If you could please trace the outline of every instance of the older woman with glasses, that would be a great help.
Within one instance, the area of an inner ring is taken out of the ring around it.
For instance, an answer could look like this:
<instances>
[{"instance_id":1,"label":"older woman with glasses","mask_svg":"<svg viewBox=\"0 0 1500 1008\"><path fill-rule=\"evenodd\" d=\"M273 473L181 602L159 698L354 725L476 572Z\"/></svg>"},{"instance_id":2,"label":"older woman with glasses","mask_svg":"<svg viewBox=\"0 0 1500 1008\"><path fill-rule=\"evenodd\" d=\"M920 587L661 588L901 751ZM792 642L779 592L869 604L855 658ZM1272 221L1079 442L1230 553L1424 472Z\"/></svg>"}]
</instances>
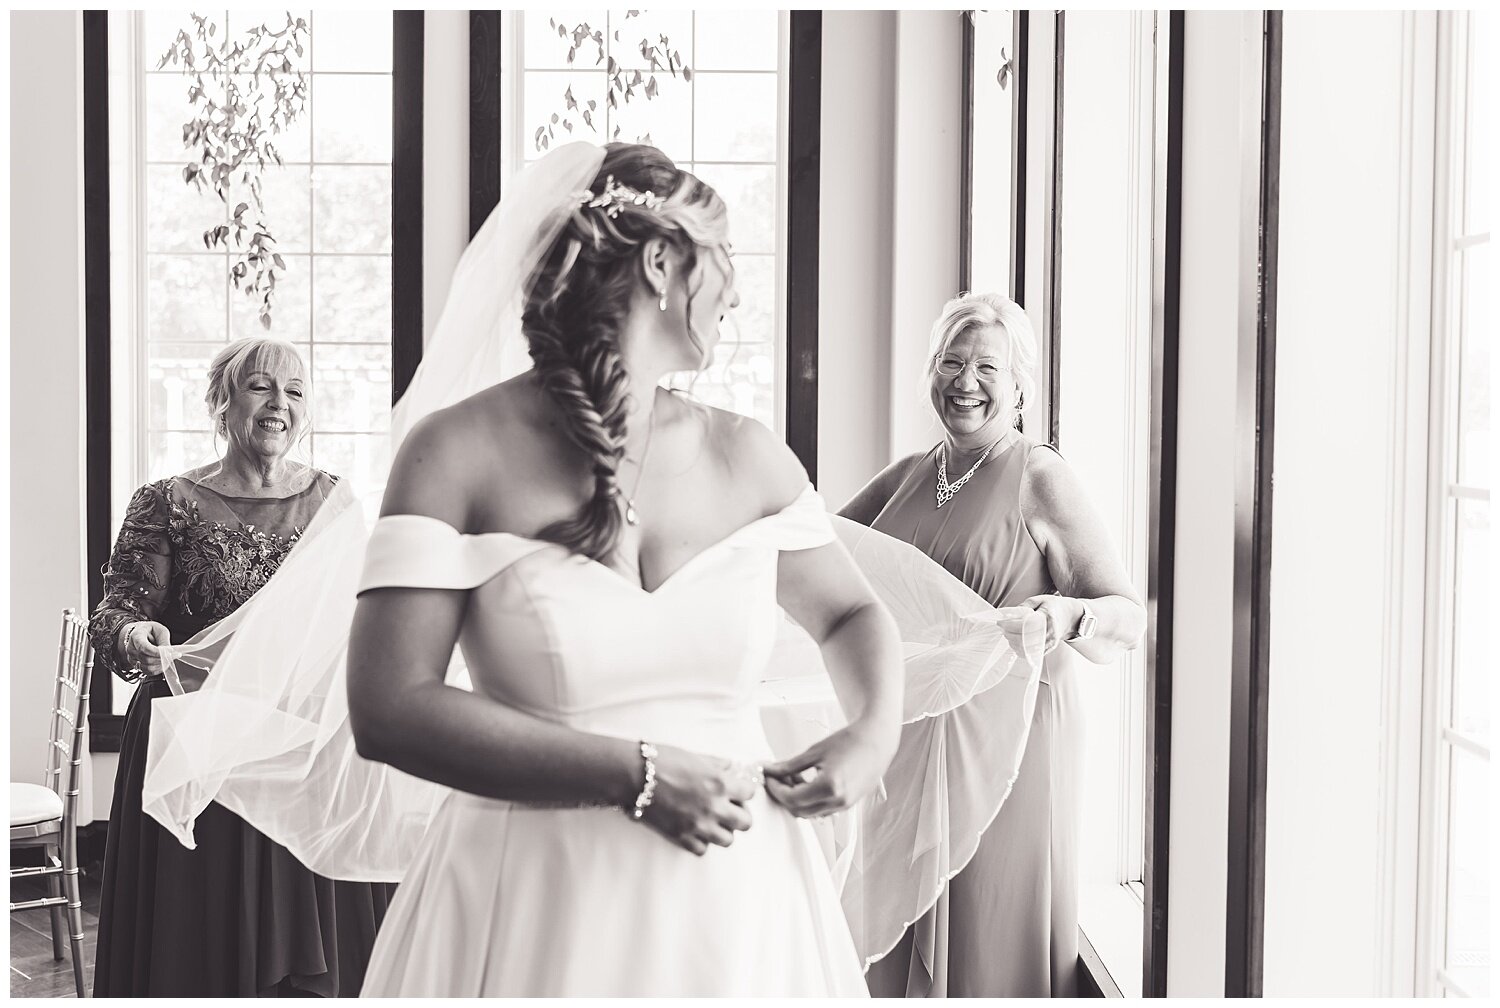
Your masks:
<instances>
[{"instance_id":1,"label":"older woman with glasses","mask_svg":"<svg viewBox=\"0 0 1500 1008\"><path fill-rule=\"evenodd\" d=\"M933 448L901 459L879 474L844 507L842 515L917 546L996 607L1025 605L1043 612L1048 626L1044 667L1026 751L1013 789L966 866L952 879L934 907L908 929L897 947L868 969L867 983L875 996L1069 996L1076 993L1078 860L1077 837L1081 729L1072 653L1103 665L1137 644L1144 630L1144 608L1082 486L1058 453L1020 432L1021 411L1036 382L1037 348L1029 322L1018 304L994 294L968 294L948 301L934 325L928 376L931 403L945 431ZM993 692L970 699L963 716L981 718Z\"/></svg>"}]
</instances>

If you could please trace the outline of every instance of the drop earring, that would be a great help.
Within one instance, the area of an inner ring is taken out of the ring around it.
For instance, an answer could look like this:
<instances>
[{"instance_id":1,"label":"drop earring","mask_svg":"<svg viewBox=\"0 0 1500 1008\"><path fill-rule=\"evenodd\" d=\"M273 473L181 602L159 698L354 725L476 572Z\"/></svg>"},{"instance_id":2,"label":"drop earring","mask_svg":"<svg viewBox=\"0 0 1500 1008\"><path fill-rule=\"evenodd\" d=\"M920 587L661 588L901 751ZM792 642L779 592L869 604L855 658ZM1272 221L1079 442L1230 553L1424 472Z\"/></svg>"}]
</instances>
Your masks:
<instances>
[{"instance_id":1,"label":"drop earring","mask_svg":"<svg viewBox=\"0 0 1500 1008\"><path fill-rule=\"evenodd\" d=\"M660 311L665 312L667 309L667 292L664 286L659 292L659 300L658 305Z\"/></svg>"}]
</instances>

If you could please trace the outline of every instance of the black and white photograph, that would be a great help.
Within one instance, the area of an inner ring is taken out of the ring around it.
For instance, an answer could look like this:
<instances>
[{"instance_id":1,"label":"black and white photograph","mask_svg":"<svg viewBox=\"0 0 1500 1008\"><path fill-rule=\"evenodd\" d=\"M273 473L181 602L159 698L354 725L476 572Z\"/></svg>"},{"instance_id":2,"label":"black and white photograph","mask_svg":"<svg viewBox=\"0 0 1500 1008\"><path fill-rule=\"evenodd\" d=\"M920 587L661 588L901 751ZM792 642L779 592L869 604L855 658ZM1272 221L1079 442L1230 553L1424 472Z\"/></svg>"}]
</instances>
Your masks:
<instances>
[{"instance_id":1,"label":"black and white photograph","mask_svg":"<svg viewBox=\"0 0 1500 1008\"><path fill-rule=\"evenodd\" d=\"M1491 733L1496 551L1491 532L1496 19L1479 10L358 9L14 10L5 17L8 324L3 617L9 653L10 997L1490 998L1494 940Z\"/></svg>"}]
</instances>

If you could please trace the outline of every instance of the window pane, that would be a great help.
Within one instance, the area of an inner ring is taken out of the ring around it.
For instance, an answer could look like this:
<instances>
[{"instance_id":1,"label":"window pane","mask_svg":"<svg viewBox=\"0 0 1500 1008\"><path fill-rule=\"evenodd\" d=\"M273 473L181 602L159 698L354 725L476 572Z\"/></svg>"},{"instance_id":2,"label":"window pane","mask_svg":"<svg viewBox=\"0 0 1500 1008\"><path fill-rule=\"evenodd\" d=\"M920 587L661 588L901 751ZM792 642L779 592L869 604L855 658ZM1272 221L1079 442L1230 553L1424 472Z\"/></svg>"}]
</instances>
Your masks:
<instances>
[{"instance_id":1,"label":"window pane","mask_svg":"<svg viewBox=\"0 0 1500 1008\"><path fill-rule=\"evenodd\" d=\"M573 32L585 24L601 34L605 33L607 12L603 10L548 10L529 11L523 15L523 26L525 65L528 69L566 69L571 66L581 69L594 68L598 55L598 44L585 40L574 56L574 62L570 64L567 57L573 41ZM605 42L613 41L605 34ZM559 32L565 30L566 37Z\"/></svg>"},{"instance_id":2,"label":"window pane","mask_svg":"<svg viewBox=\"0 0 1500 1008\"><path fill-rule=\"evenodd\" d=\"M663 72L655 75L658 87L655 98L647 98L642 85L635 86L634 97L627 99L617 93L618 107L610 112L610 138L616 138L615 126L619 128L618 139L628 142L650 143L681 164L690 162L693 151L693 86L681 75L675 76Z\"/></svg>"},{"instance_id":3,"label":"window pane","mask_svg":"<svg viewBox=\"0 0 1500 1008\"><path fill-rule=\"evenodd\" d=\"M606 75L601 71L526 72L524 83L524 109L522 151L529 159L575 138L603 144L611 138L605 107ZM552 135L546 138L547 147L538 149L537 130L545 133L550 129ZM569 109L569 97L575 107Z\"/></svg>"},{"instance_id":4,"label":"window pane","mask_svg":"<svg viewBox=\"0 0 1500 1008\"><path fill-rule=\"evenodd\" d=\"M383 346L316 346L313 353L313 370L312 407L315 429L318 435L328 432L366 432L387 430L391 391L390 349Z\"/></svg>"},{"instance_id":5,"label":"window pane","mask_svg":"<svg viewBox=\"0 0 1500 1008\"><path fill-rule=\"evenodd\" d=\"M195 31L191 12L187 10L170 10L154 11L148 10L141 13L141 43L143 51L143 68L148 71L155 71L159 59L172 44L179 30L186 30L191 37ZM224 10L203 11L199 13L217 23L221 32L224 24ZM169 62L168 70L173 66Z\"/></svg>"},{"instance_id":6,"label":"window pane","mask_svg":"<svg viewBox=\"0 0 1500 1008\"><path fill-rule=\"evenodd\" d=\"M690 64L694 70L704 71L725 70L777 70L779 55L779 12L775 10L747 11L717 11L702 10L696 15L695 46L696 63Z\"/></svg>"},{"instance_id":7,"label":"window pane","mask_svg":"<svg viewBox=\"0 0 1500 1008\"><path fill-rule=\"evenodd\" d=\"M270 336L298 343L306 343L310 334L310 256L288 255L283 257L287 270L278 274L271 307L271 324L268 329L261 323L262 294L251 292L248 287L236 288L231 286L228 293L233 339L254 336Z\"/></svg>"},{"instance_id":8,"label":"window pane","mask_svg":"<svg viewBox=\"0 0 1500 1008\"><path fill-rule=\"evenodd\" d=\"M1455 582L1454 587L1455 622L1453 644L1454 679L1452 722L1460 731L1485 738L1489 735L1490 706L1489 679L1493 671L1490 650L1494 619L1489 593L1490 521L1488 502L1470 499L1456 500Z\"/></svg>"},{"instance_id":9,"label":"window pane","mask_svg":"<svg viewBox=\"0 0 1500 1008\"><path fill-rule=\"evenodd\" d=\"M771 256L736 255L733 261L735 269L735 288L740 300L739 306L727 316L722 326L725 339L736 339L747 342L776 342L776 259Z\"/></svg>"},{"instance_id":10,"label":"window pane","mask_svg":"<svg viewBox=\"0 0 1500 1008\"><path fill-rule=\"evenodd\" d=\"M308 83L307 100L301 107L299 114L283 129L279 122L272 128L268 111L275 94L275 83L268 73L257 78L251 75L237 75L236 82L243 102L252 108L258 104L265 111L267 128L273 129L267 142L284 164L305 163L310 159L310 122L313 112L312 92L315 86L310 77Z\"/></svg>"},{"instance_id":11,"label":"window pane","mask_svg":"<svg viewBox=\"0 0 1500 1008\"><path fill-rule=\"evenodd\" d=\"M1459 335L1460 340L1458 429L1459 481L1465 485L1486 487L1490 485L1489 461L1490 447L1490 369L1492 332L1489 302L1491 295L1489 265L1491 246L1487 242L1470 248L1461 254L1463 314Z\"/></svg>"},{"instance_id":12,"label":"window pane","mask_svg":"<svg viewBox=\"0 0 1500 1008\"><path fill-rule=\"evenodd\" d=\"M774 253L776 249L776 229L778 218L776 202L776 168L775 164L747 166L710 164L694 170L700 179L712 186L724 201L729 211L730 236L735 253Z\"/></svg>"},{"instance_id":13,"label":"window pane","mask_svg":"<svg viewBox=\"0 0 1500 1008\"><path fill-rule=\"evenodd\" d=\"M209 252L204 240L204 232L226 222L225 203L207 185L200 191L196 186L185 183L180 168L175 166L149 166L144 169L146 214L152 225L148 232L148 250L154 252Z\"/></svg>"},{"instance_id":14,"label":"window pane","mask_svg":"<svg viewBox=\"0 0 1500 1008\"><path fill-rule=\"evenodd\" d=\"M227 31L232 42L245 43L249 30L263 26L273 32L285 32L290 20L301 19L308 21L312 15L306 10L288 10L284 8L264 8L230 9L227 13ZM284 55L294 69L311 70L310 53L305 45L301 54L289 48ZM303 36L310 39L310 30Z\"/></svg>"},{"instance_id":15,"label":"window pane","mask_svg":"<svg viewBox=\"0 0 1500 1008\"><path fill-rule=\"evenodd\" d=\"M314 263L314 281L317 294L314 312L314 336L318 341L389 343L391 334L391 259L383 256L319 256Z\"/></svg>"},{"instance_id":16,"label":"window pane","mask_svg":"<svg viewBox=\"0 0 1500 1008\"><path fill-rule=\"evenodd\" d=\"M1484 233L1490 229L1489 192L1491 176L1492 112L1490 86L1491 69L1486 60L1473 58L1479 46L1471 48L1468 63L1470 78L1467 95L1469 123L1465 131L1467 144L1465 195L1464 232L1468 234ZM1468 14L1472 26L1476 15Z\"/></svg>"},{"instance_id":17,"label":"window pane","mask_svg":"<svg viewBox=\"0 0 1500 1008\"><path fill-rule=\"evenodd\" d=\"M368 167L318 166L314 176L314 239L316 252L389 252L391 225L391 169L387 167Z\"/></svg>"},{"instance_id":18,"label":"window pane","mask_svg":"<svg viewBox=\"0 0 1500 1008\"><path fill-rule=\"evenodd\" d=\"M759 342L739 344L727 341L719 344L715 350L713 364L691 384L691 394L704 403L753 417L774 429L775 425L773 387L775 368L774 345Z\"/></svg>"},{"instance_id":19,"label":"window pane","mask_svg":"<svg viewBox=\"0 0 1500 1008\"><path fill-rule=\"evenodd\" d=\"M179 256L149 255L148 260L148 288L146 294L145 314L149 338L153 340L211 340L223 337L225 320L224 281L228 267L225 258L219 255Z\"/></svg>"},{"instance_id":20,"label":"window pane","mask_svg":"<svg viewBox=\"0 0 1500 1008\"><path fill-rule=\"evenodd\" d=\"M775 162L777 155L777 78L775 74L714 74L705 72L694 75L695 101L695 160L718 160Z\"/></svg>"},{"instance_id":21,"label":"window pane","mask_svg":"<svg viewBox=\"0 0 1500 1008\"><path fill-rule=\"evenodd\" d=\"M1471 996L1489 995L1490 934L1489 929L1489 894L1491 850L1489 846L1489 764L1463 750L1451 749L1447 907L1445 967L1454 980Z\"/></svg>"},{"instance_id":22,"label":"window pane","mask_svg":"<svg viewBox=\"0 0 1500 1008\"><path fill-rule=\"evenodd\" d=\"M387 435L315 434L313 440L313 465L351 483L351 488L357 495L378 491L383 484L383 470L387 461Z\"/></svg>"},{"instance_id":23,"label":"window pane","mask_svg":"<svg viewBox=\"0 0 1500 1008\"><path fill-rule=\"evenodd\" d=\"M179 73L148 74L144 81L146 108L146 120L144 128L145 157L149 160L187 163L190 152L182 143L183 126L192 116L187 96L191 81L187 76Z\"/></svg>"},{"instance_id":24,"label":"window pane","mask_svg":"<svg viewBox=\"0 0 1500 1008\"><path fill-rule=\"evenodd\" d=\"M340 11L319 9L310 16L312 47L312 69L319 74L330 71L391 73L393 60L393 17L386 11ZM388 116L390 110L388 101L383 109Z\"/></svg>"},{"instance_id":25,"label":"window pane","mask_svg":"<svg viewBox=\"0 0 1500 1008\"><path fill-rule=\"evenodd\" d=\"M208 366L214 355L223 347L224 343L167 343L152 346L148 372L149 428L154 431L171 430L208 432L212 428L205 401Z\"/></svg>"},{"instance_id":26,"label":"window pane","mask_svg":"<svg viewBox=\"0 0 1500 1008\"><path fill-rule=\"evenodd\" d=\"M214 462L220 457L214 446L214 438L210 431L192 432L154 432L149 437L149 454L148 469L145 479L149 481L177 475L194 468Z\"/></svg>"},{"instance_id":27,"label":"window pane","mask_svg":"<svg viewBox=\"0 0 1500 1008\"><path fill-rule=\"evenodd\" d=\"M307 252L310 248L310 220L312 212L311 171L305 164L279 166L269 166L260 176L264 216L262 220L275 240L274 250L284 255ZM250 202L250 198L242 186L230 189L232 200ZM253 219L253 212L247 219Z\"/></svg>"},{"instance_id":28,"label":"window pane","mask_svg":"<svg viewBox=\"0 0 1500 1008\"><path fill-rule=\"evenodd\" d=\"M388 163L391 159L392 131L392 78L388 76L368 76L317 74L313 83L315 113L312 118L314 159L318 161L379 162Z\"/></svg>"},{"instance_id":29,"label":"window pane","mask_svg":"<svg viewBox=\"0 0 1500 1008\"><path fill-rule=\"evenodd\" d=\"M610 52L624 69L650 71L651 63L641 52L641 42L656 49L659 82L664 85L663 75L670 79L666 71L669 54L675 52L680 60L696 70L693 58L693 11L652 9L639 11L632 17L624 11L612 11L610 18Z\"/></svg>"}]
</instances>

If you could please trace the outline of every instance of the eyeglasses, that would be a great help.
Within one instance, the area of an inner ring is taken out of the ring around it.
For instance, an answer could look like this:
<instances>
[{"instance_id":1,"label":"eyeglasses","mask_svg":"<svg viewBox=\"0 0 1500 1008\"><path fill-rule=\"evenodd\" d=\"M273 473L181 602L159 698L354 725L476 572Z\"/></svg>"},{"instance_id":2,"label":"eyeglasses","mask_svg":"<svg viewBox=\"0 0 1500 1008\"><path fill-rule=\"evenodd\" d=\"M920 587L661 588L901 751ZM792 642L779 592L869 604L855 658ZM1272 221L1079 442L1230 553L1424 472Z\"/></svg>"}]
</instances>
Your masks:
<instances>
[{"instance_id":1,"label":"eyeglasses","mask_svg":"<svg viewBox=\"0 0 1500 1008\"><path fill-rule=\"evenodd\" d=\"M985 381L997 380L1001 372L1007 372L1011 369L999 365L991 358L983 358L972 361L967 361L952 355L941 355L936 360L936 371L946 377L955 377L963 373L966 368L972 365L978 378Z\"/></svg>"}]
</instances>

